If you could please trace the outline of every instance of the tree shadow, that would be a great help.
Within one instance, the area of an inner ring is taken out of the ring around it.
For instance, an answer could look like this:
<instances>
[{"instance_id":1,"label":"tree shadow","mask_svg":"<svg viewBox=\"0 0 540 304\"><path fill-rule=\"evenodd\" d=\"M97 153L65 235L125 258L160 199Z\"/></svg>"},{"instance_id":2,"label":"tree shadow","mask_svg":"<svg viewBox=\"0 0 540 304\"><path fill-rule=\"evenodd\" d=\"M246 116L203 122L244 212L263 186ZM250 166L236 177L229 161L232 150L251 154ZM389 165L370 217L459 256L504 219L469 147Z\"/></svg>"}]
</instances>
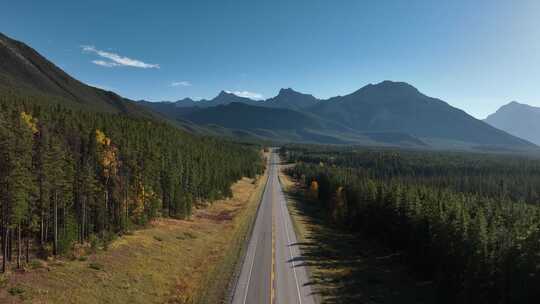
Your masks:
<instances>
[{"instance_id":1,"label":"tree shadow","mask_svg":"<svg viewBox=\"0 0 540 304\"><path fill-rule=\"evenodd\" d=\"M309 266L310 274L310 281L307 285L312 285L315 294L319 296L322 303L437 303L435 288L431 282L422 282L416 279L403 263L400 253L392 252L377 243L357 233L353 233L343 229L332 227L327 222L318 202L306 199L301 190L294 192L285 192L289 202L293 204L294 210L305 223L307 230L307 237L302 241L291 246L299 246L302 252L302 257L293 259L297 266Z\"/></svg>"}]
</instances>

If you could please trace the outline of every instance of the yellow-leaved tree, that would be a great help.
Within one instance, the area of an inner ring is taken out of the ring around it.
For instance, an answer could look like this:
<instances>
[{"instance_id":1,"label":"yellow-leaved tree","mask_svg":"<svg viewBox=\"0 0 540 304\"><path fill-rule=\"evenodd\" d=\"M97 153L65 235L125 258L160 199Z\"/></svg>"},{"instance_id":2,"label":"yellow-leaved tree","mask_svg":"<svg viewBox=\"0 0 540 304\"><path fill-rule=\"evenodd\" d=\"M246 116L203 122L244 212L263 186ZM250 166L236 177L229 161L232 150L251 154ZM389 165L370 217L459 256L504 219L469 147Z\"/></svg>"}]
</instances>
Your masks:
<instances>
[{"instance_id":1,"label":"yellow-leaved tree","mask_svg":"<svg viewBox=\"0 0 540 304\"><path fill-rule=\"evenodd\" d=\"M101 173L104 183L104 192L105 206L107 213L107 215L111 213L109 211L110 205L109 203L110 199L110 191L109 191L111 179L116 178L117 176L119 164L118 157L118 149L112 144L111 139L102 131L96 128L96 139L99 162L101 166ZM105 224L107 227L109 222L107 217Z\"/></svg>"},{"instance_id":2,"label":"yellow-leaved tree","mask_svg":"<svg viewBox=\"0 0 540 304\"><path fill-rule=\"evenodd\" d=\"M38 120L31 115L23 111L20 114L21 119L31 131L33 135L35 135L39 132L37 126Z\"/></svg>"}]
</instances>

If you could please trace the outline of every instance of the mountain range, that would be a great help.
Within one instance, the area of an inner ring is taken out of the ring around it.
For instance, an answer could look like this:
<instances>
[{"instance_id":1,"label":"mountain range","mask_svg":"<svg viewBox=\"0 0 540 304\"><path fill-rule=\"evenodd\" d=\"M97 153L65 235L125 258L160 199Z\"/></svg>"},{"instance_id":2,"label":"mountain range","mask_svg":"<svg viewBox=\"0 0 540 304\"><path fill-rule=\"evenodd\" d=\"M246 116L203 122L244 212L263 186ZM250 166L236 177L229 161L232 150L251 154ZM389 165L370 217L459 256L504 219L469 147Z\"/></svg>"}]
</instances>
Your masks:
<instances>
[{"instance_id":1,"label":"mountain range","mask_svg":"<svg viewBox=\"0 0 540 304\"><path fill-rule=\"evenodd\" d=\"M78 108L166 120L192 132L216 136L228 136L245 140L268 140L274 142L301 142L308 143L401 146L424 148L489 149L528 149L537 147L531 143L492 126L471 116L441 100L424 95L411 85L403 82L386 81L376 84L370 84L350 94L326 99L318 99L312 95L298 92L290 88L281 89L275 97L260 101L238 96L223 90L213 99L196 101L188 98L174 102L161 102L133 101L108 91L86 85L72 77L27 45L0 34L0 92L11 94L22 94L36 98L40 96L54 97L55 102Z\"/></svg>"},{"instance_id":2,"label":"mountain range","mask_svg":"<svg viewBox=\"0 0 540 304\"><path fill-rule=\"evenodd\" d=\"M222 91L214 99L198 101L184 99L176 102L140 102L146 106L174 120L186 120L201 125L216 125L245 132L253 132L256 136L274 140L315 142L324 143L402 145L423 147L430 146L444 148L471 148L502 147L521 148L533 146L529 142L511 135L473 117L441 100L424 95L412 85L402 82L384 81L377 84L370 84L350 94L326 99L321 99L289 89L281 89L275 97L262 101L253 100Z\"/></svg>"},{"instance_id":3,"label":"mountain range","mask_svg":"<svg viewBox=\"0 0 540 304\"><path fill-rule=\"evenodd\" d=\"M319 100L311 95L298 92L290 88L285 89L281 89L278 95L272 98L262 101L253 100L249 98L238 96L233 93L225 91L221 91L215 98L209 100L203 99L197 101L190 98L186 98L173 102L159 102L156 104L167 104L179 108L187 108L196 107L203 108L229 104L235 102L248 104L256 106L279 108L288 108L298 110L300 110L316 104ZM147 103L151 103L141 100L140 102Z\"/></svg>"}]
</instances>

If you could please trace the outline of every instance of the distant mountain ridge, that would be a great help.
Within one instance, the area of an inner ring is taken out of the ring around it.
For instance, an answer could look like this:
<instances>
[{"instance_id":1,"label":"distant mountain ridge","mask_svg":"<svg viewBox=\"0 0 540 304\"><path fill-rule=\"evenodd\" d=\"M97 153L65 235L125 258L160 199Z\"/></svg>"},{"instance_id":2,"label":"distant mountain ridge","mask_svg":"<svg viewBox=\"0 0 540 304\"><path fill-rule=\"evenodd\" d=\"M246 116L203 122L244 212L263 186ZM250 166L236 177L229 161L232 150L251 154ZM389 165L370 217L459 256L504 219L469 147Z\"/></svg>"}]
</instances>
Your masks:
<instances>
[{"instance_id":1,"label":"distant mountain ridge","mask_svg":"<svg viewBox=\"0 0 540 304\"><path fill-rule=\"evenodd\" d=\"M180 108L191 107L210 107L229 104L234 102L238 102L252 104L258 103L259 102L245 97L238 96L232 93L222 90L217 96L212 99L208 100L206 99L202 99L197 101L190 98L186 98L179 100L175 102L165 102L172 104L176 107ZM142 102L147 102L143 100Z\"/></svg>"},{"instance_id":2,"label":"distant mountain ridge","mask_svg":"<svg viewBox=\"0 0 540 304\"><path fill-rule=\"evenodd\" d=\"M540 107L536 107L514 101L511 102L502 106L494 113L488 116L484 121L493 126L511 134L530 141L540 146Z\"/></svg>"},{"instance_id":3,"label":"distant mountain ridge","mask_svg":"<svg viewBox=\"0 0 540 304\"><path fill-rule=\"evenodd\" d=\"M205 108L220 105L226 105L231 103L238 102L257 106L281 108L300 110L314 105L320 100L311 95L298 92L290 88L282 88L276 96L265 100L255 100L245 97L238 96L233 93L222 90L217 96L212 99L208 99L194 100L190 98L186 98L173 102L168 101L158 102L160 103L172 105L179 108L196 107ZM140 102L148 105L149 101L141 100Z\"/></svg>"},{"instance_id":4,"label":"distant mountain ridge","mask_svg":"<svg viewBox=\"0 0 540 304\"><path fill-rule=\"evenodd\" d=\"M426 143L440 147L460 147L473 148L477 146L491 147L520 148L534 147L531 143L495 128L438 99L427 96L411 85L404 82L383 81L377 84L369 84L350 94L320 100L311 95L297 92L291 89L281 89L275 97L262 101L257 101L222 92L214 99L190 103L188 99L174 103L144 103L145 105L174 119L194 120L200 124L214 124L226 127L234 127L242 117L238 115L224 115L219 118L213 110L203 111L203 109L218 105L225 106L240 102L247 105L256 106L263 109L251 112L242 125L242 130L262 129L258 122L272 118L277 123L265 125L265 130L270 131L280 130L283 124L276 115L290 115L263 108L286 109L297 112L298 123L305 122L304 129L313 130L313 121L331 122L342 127L346 131L333 128L321 128L324 124L318 124L317 130L331 135L335 138L347 138L346 142L355 142L363 144L366 134L379 134L372 139L386 140L400 137L383 135L385 134L406 134L416 140L406 140L415 144ZM236 105L232 107L219 107L220 111L230 113L230 109L247 110ZM309 121L303 120L299 117L309 117ZM251 126L246 121L252 121ZM177 106L180 102L184 106ZM225 121L231 119L236 121Z\"/></svg>"},{"instance_id":5,"label":"distant mountain ridge","mask_svg":"<svg viewBox=\"0 0 540 304\"><path fill-rule=\"evenodd\" d=\"M388 132L397 131L407 133L420 138L444 139L484 145L526 146L530 143L499 130L438 99L427 96L411 85L403 82L384 81L378 84L370 84L348 95L332 98L321 102L308 110L324 118L339 121L355 130L364 131Z\"/></svg>"}]
</instances>

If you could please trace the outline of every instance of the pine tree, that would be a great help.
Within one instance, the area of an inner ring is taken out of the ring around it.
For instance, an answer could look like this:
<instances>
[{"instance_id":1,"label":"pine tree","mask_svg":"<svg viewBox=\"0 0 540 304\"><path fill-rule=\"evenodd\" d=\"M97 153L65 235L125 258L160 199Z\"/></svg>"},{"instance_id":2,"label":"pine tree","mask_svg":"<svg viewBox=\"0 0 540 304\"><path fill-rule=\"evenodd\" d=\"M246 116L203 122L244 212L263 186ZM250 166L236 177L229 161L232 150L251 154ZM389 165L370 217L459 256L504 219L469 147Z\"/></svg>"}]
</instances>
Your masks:
<instances>
[{"instance_id":1,"label":"pine tree","mask_svg":"<svg viewBox=\"0 0 540 304\"><path fill-rule=\"evenodd\" d=\"M46 97L7 96L0 93L0 208L1 215L0 232L5 270L15 248L20 267L23 238L26 242L27 261L30 251L31 239L37 240L39 244L39 254L47 255L50 246L54 255L60 254L74 241L85 242L91 235L104 237L114 233L121 233L129 228L129 223L143 224L159 216L185 217L190 215L192 206L196 200L205 201L220 198L230 193L229 185L242 176L248 176L262 171L256 166L258 155L256 149L213 139L198 138L177 129L166 123L123 115L87 112L67 108Z\"/></svg>"}]
</instances>

